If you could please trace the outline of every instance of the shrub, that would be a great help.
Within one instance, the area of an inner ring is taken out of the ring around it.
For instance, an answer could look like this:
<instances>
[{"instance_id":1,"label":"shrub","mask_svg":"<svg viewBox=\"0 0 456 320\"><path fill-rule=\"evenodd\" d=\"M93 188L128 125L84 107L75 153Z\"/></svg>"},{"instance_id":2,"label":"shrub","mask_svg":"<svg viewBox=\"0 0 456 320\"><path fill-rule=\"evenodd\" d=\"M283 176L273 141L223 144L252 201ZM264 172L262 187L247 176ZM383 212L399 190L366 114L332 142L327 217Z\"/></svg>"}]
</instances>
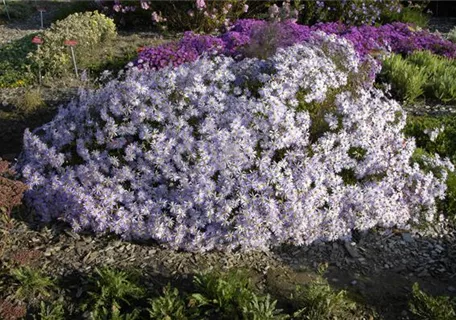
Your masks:
<instances>
[{"instance_id":1,"label":"shrub","mask_svg":"<svg viewBox=\"0 0 456 320\"><path fill-rule=\"evenodd\" d=\"M0 213L7 214L5 215L10 216L12 209L16 206L20 205L22 200L23 194L27 188L22 182L14 180L14 172L9 167L9 163L0 159Z\"/></svg>"},{"instance_id":2,"label":"shrub","mask_svg":"<svg viewBox=\"0 0 456 320\"><path fill-rule=\"evenodd\" d=\"M75 48L75 54L81 67L83 67L85 57L90 56L90 52L94 47L101 46L108 41L114 39L116 35L115 25L112 20L96 12L75 13L62 20L56 22L48 29L44 31L42 37L44 42L36 52L30 54L29 57L36 66L40 65L45 74L52 77L64 74L72 69L72 65L71 56L69 50L64 44L64 40L77 40L78 44Z\"/></svg>"},{"instance_id":3,"label":"shrub","mask_svg":"<svg viewBox=\"0 0 456 320\"><path fill-rule=\"evenodd\" d=\"M96 92L86 92L66 107L61 108L56 118L33 133L25 131L23 155L19 167L31 189L27 194L28 201L45 221L58 217L70 223L76 231L90 228L99 232L114 232L126 238L152 238L171 247L197 251L211 250L263 249L286 242L299 245L319 240L331 240L349 237L352 229L363 230L378 225L386 227L404 226L422 216L432 220L436 197L444 197L446 170L438 177L408 164L416 145L401 133L406 120L399 105L385 98L380 91L360 86L358 79L364 77L359 70L360 62L353 48L348 41L319 33L312 41L280 50L267 60L247 59L237 62L227 57L203 58L175 69L167 68L153 72L130 72L124 81L112 81ZM316 112L319 105L325 106L326 113ZM435 165L451 166L436 159ZM314 128L315 123L325 123L323 128Z\"/></svg>"},{"instance_id":4,"label":"shrub","mask_svg":"<svg viewBox=\"0 0 456 320\"><path fill-rule=\"evenodd\" d=\"M299 21L307 24L311 24L319 22L330 22L339 21L351 25L361 25L365 24L372 25L381 22L383 16L388 15L394 12L400 12L402 8L400 1L394 0L359 0L337 1L333 1L303 1L300 10L300 14Z\"/></svg>"},{"instance_id":5,"label":"shrub","mask_svg":"<svg viewBox=\"0 0 456 320\"><path fill-rule=\"evenodd\" d=\"M456 301L445 296L433 297L425 293L419 289L418 283L414 283L412 290L412 298L409 304L410 306L410 311L419 319L426 320L430 319L437 320L448 320L456 318L456 309L455 311Z\"/></svg>"},{"instance_id":6,"label":"shrub","mask_svg":"<svg viewBox=\"0 0 456 320\"><path fill-rule=\"evenodd\" d=\"M119 23L126 26L134 25L142 27L154 25L177 31L186 31L191 30L195 32L212 32L220 29L225 26L231 21L236 21L243 13L247 12L248 8L245 0L238 1L234 0L224 1L222 6L220 1L214 0L202 0L182 2L170 1L153 1L139 0L137 1L117 1L113 2L105 1L98 1L99 5L103 8L103 12L112 17Z\"/></svg>"}]
</instances>

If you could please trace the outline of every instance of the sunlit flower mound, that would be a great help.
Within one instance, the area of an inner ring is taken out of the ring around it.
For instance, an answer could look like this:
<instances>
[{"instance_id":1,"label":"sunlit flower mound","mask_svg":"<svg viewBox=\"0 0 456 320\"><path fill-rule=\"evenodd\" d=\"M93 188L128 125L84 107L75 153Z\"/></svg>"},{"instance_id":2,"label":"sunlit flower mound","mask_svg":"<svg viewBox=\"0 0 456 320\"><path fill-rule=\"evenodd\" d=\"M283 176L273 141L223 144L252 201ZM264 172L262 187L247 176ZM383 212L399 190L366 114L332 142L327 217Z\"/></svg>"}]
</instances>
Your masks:
<instances>
[{"instance_id":1,"label":"sunlit flower mound","mask_svg":"<svg viewBox=\"0 0 456 320\"><path fill-rule=\"evenodd\" d=\"M425 172L410 160L416 144L401 133L406 120L400 106L377 90L361 85L365 77L354 49L347 40L319 33L312 41L282 49L266 60L247 59L237 62L228 57L205 57L175 69L167 68L157 71L133 72L121 81L112 81L99 91L81 93L80 98L61 108L55 119L32 133L25 132L24 149L19 166L30 188L26 198L44 220L56 218L66 221L76 230L89 229L99 232L113 232L127 239L154 239L168 247L194 251L216 250L266 250L283 242L299 245L349 237L353 229L363 230L376 226L406 226L413 218L431 218L435 210L435 197L443 197L445 173ZM435 158L433 163L441 168L447 164Z\"/></svg>"}]
</instances>

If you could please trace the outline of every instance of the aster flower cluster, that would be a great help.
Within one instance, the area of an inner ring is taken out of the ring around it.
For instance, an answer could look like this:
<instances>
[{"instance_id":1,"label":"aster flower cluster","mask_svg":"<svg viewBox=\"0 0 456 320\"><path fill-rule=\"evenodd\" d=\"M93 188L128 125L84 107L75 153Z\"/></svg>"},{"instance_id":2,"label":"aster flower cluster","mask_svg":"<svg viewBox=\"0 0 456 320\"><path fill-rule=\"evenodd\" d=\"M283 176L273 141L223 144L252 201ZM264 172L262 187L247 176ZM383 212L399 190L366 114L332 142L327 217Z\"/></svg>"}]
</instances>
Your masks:
<instances>
[{"instance_id":1,"label":"aster flower cluster","mask_svg":"<svg viewBox=\"0 0 456 320\"><path fill-rule=\"evenodd\" d=\"M237 58L245 56L246 49L250 46L257 46L261 50L268 46L267 42L272 41L274 50L279 47L284 48L297 43L311 40L313 32L320 31L331 34L335 34L352 42L361 60L366 61L371 60L370 56L379 53L392 52L408 54L416 50L427 50L451 58L456 58L456 44L426 30L416 30L410 25L402 23L393 23L377 27L371 26L350 26L340 23L321 23L311 27L298 24L288 21L271 24L263 20L245 19L240 19L226 32L218 36L204 35L199 35L188 32L179 42L146 49L140 52L137 59L129 65L141 69L160 69L170 64L174 66L187 62L195 61L199 56L205 52L217 53L232 56ZM371 63L371 79L380 65L380 59L375 66ZM275 34L269 34L272 25Z\"/></svg>"},{"instance_id":2,"label":"aster flower cluster","mask_svg":"<svg viewBox=\"0 0 456 320\"><path fill-rule=\"evenodd\" d=\"M26 199L44 220L61 219L71 224L75 230L91 229L97 232L114 232L128 239L154 239L170 247L193 251L217 250L267 250L273 245L288 243L299 245L348 237L353 229L363 230L377 225L386 227L405 226L412 219L424 216L431 219L435 209L435 197L444 197L447 162L436 158L433 163L443 168L438 176L409 163L416 143L402 134L406 118L397 102L388 99L377 89L358 86L355 81L360 75L361 60L348 40L319 32L311 41L280 49L266 60L247 58L240 61L224 56L207 56L176 68L169 67L156 71L130 71L124 81L114 80L95 92L81 92L78 99L61 108L53 121L24 135L24 150L18 165L30 189ZM328 110L320 115L314 110Z\"/></svg>"}]
</instances>

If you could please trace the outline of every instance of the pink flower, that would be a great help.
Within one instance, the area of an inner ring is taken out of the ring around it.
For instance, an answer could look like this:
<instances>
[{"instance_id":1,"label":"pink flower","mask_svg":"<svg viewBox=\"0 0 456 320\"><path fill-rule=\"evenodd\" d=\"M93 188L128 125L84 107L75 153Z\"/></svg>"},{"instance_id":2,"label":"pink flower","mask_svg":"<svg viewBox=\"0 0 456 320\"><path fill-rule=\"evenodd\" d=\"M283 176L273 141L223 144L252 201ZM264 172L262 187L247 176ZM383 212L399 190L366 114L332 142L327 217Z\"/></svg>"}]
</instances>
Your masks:
<instances>
[{"instance_id":1,"label":"pink flower","mask_svg":"<svg viewBox=\"0 0 456 320\"><path fill-rule=\"evenodd\" d=\"M141 5L142 9L147 10L150 8L149 4L147 4L149 3L141 0Z\"/></svg>"},{"instance_id":2,"label":"pink flower","mask_svg":"<svg viewBox=\"0 0 456 320\"><path fill-rule=\"evenodd\" d=\"M243 8L243 12L246 13L248 12L249 7L246 3Z\"/></svg>"},{"instance_id":3,"label":"pink flower","mask_svg":"<svg viewBox=\"0 0 456 320\"><path fill-rule=\"evenodd\" d=\"M196 0L196 7L200 10L206 7L206 4L204 0Z\"/></svg>"},{"instance_id":4,"label":"pink flower","mask_svg":"<svg viewBox=\"0 0 456 320\"><path fill-rule=\"evenodd\" d=\"M151 15L151 18L153 22L158 23L163 21L167 21L161 17L158 13L154 11Z\"/></svg>"},{"instance_id":5,"label":"pink flower","mask_svg":"<svg viewBox=\"0 0 456 320\"><path fill-rule=\"evenodd\" d=\"M191 17L195 16L194 15L194 12L191 10L190 10L186 13Z\"/></svg>"},{"instance_id":6,"label":"pink flower","mask_svg":"<svg viewBox=\"0 0 456 320\"><path fill-rule=\"evenodd\" d=\"M114 11L119 12L121 10L121 6L117 4L116 3L113 7L113 9Z\"/></svg>"}]
</instances>

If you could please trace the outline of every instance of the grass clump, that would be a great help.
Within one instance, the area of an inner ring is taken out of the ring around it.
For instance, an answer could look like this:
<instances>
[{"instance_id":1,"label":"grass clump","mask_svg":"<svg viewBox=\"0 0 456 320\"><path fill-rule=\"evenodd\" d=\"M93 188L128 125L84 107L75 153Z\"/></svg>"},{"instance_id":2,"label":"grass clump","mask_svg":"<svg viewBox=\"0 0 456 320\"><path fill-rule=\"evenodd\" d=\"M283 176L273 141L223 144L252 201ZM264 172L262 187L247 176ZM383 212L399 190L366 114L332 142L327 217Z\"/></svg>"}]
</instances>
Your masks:
<instances>
[{"instance_id":1,"label":"grass clump","mask_svg":"<svg viewBox=\"0 0 456 320\"><path fill-rule=\"evenodd\" d=\"M431 296L420 290L418 283L415 283L412 288L412 298L409 304L411 313L416 316L417 319L424 320L451 320L456 319L456 300L446 296L439 296L435 297Z\"/></svg>"}]
</instances>

